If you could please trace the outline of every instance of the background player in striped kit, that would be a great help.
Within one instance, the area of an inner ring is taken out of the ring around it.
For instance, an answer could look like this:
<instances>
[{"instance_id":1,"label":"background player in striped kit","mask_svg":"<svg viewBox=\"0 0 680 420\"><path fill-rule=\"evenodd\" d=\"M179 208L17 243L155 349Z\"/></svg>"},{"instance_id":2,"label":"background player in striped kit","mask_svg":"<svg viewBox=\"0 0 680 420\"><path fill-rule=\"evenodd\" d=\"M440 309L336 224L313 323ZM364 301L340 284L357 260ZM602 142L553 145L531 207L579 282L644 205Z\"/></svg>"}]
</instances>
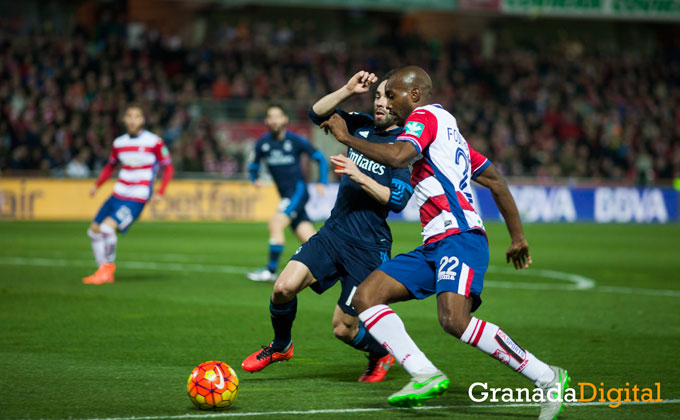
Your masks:
<instances>
[{"instance_id":1,"label":"background player in striped kit","mask_svg":"<svg viewBox=\"0 0 680 420\"><path fill-rule=\"evenodd\" d=\"M470 184L472 179L489 188L505 220L512 242L506 254L508 262L512 261L517 269L528 268L531 260L516 205L503 177L487 159L470 148L458 129L456 119L439 105L429 103L433 86L429 76L422 68L412 66L399 70L389 79L386 87L387 107L405 127L395 144L373 144L350 135L343 120L333 117L321 127L331 130L339 141L382 163L401 168L416 158L411 177L423 227L424 244L383 264L362 283L354 296L353 303L368 331L387 348L412 376L412 380L401 390L391 395L388 400L391 405L411 407L444 393L449 388L449 379L432 364L407 333L403 322L386 304L417 298L421 300L436 293L440 324L447 333L499 360L532 381L543 395L539 420L554 419L562 409L564 392L569 380L567 372L561 368L548 365L518 345L496 325L470 316L481 304L483 279L489 260L488 244L481 218L473 208Z\"/></svg>"},{"instance_id":2,"label":"background player in striped kit","mask_svg":"<svg viewBox=\"0 0 680 420\"><path fill-rule=\"evenodd\" d=\"M88 231L98 268L94 274L83 279L84 284L114 283L115 263L117 240L116 231L126 232L129 227L140 215L147 201L153 196L153 183L159 167L163 168L162 182L153 200L160 200L174 173L169 151L160 137L144 129L145 118L141 107L137 105L128 105L124 115L124 122L127 133L114 140L110 157L95 184L90 190L90 196L94 196L97 190L113 173L117 165L121 163L121 169L111 197L104 203L96 215Z\"/></svg>"}]
</instances>

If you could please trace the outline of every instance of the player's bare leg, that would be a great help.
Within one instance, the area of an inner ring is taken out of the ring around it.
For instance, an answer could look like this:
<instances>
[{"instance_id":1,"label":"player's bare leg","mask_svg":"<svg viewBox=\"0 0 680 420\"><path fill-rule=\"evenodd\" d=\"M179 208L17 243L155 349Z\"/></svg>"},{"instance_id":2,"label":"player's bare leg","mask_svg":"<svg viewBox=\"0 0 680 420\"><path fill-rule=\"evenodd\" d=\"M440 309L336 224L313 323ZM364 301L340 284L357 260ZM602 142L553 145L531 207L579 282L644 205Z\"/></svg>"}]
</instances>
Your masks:
<instances>
[{"instance_id":1,"label":"player's bare leg","mask_svg":"<svg viewBox=\"0 0 680 420\"><path fill-rule=\"evenodd\" d=\"M410 382L403 388L389 397L388 402L393 406L411 407L421 405L424 400L436 397L446 392L450 383L447 377L433 365L408 334L401 319L386 304L412 299L412 294L399 282L382 271L376 270L359 286L352 303L359 314L359 318L377 341L387 348L394 357L405 368L412 378Z\"/></svg>"},{"instance_id":2,"label":"player's bare leg","mask_svg":"<svg viewBox=\"0 0 680 420\"><path fill-rule=\"evenodd\" d=\"M298 261L288 261L288 263L275 283L270 303L270 310L272 326L274 331L274 338L270 344L253 353L242 362L242 368L247 371L254 372L261 370L273 362L289 360L293 355L293 347L291 333L292 327L297 311L297 294L316 281L307 266Z\"/></svg>"},{"instance_id":3,"label":"player's bare leg","mask_svg":"<svg viewBox=\"0 0 680 420\"><path fill-rule=\"evenodd\" d=\"M284 248L285 241L284 230L291 222L290 217L284 213L280 212L276 212L270 219L268 224L269 234L269 257L267 267L251 272L247 274L248 279L253 281L272 282L276 279L276 273L280 256Z\"/></svg>"},{"instance_id":4,"label":"player's bare leg","mask_svg":"<svg viewBox=\"0 0 680 420\"><path fill-rule=\"evenodd\" d=\"M90 276L83 278L83 283L88 284L114 283L116 249L117 241L116 231L118 227L117 223L112 217L108 217L100 224L93 222L88 230L88 234L92 243L92 247L98 266L97 271Z\"/></svg>"},{"instance_id":5,"label":"player's bare leg","mask_svg":"<svg viewBox=\"0 0 680 420\"><path fill-rule=\"evenodd\" d=\"M301 243L307 242L316 232L316 231L312 223L308 221L301 221L295 229L295 234Z\"/></svg>"},{"instance_id":6,"label":"player's bare leg","mask_svg":"<svg viewBox=\"0 0 680 420\"><path fill-rule=\"evenodd\" d=\"M464 342L488 354L527 378L544 391L544 400L542 404L539 419L552 419L559 414L562 408L564 393L569 381L568 373L563 369L546 364L518 345L504 332L497 326L489 322L481 320L471 316L472 298L450 292L442 292L437 297L439 322L445 331ZM552 393L548 399L548 392L556 392L557 396Z\"/></svg>"},{"instance_id":7,"label":"player's bare leg","mask_svg":"<svg viewBox=\"0 0 680 420\"><path fill-rule=\"evenodd\" d=\"M284 231L286 227L290 225L291 221L290 217L284 213L280 212L276 212L270 219L268 225L269 233L269 237L270 243L275 243L284 244L285 240Z\"/></svg>"},{"instance_id":8,"label":"player's bare leg","mask_svg":"<svg viewBox=\"0 0 680 420\"><path fill-rule=\"evenodd\" d=\"M358 318L344 312L340 307L336 305L332 320L334 336L343 342L349 344L359 331L359 322Z\"/></svg>"},{"instance_id":9,"label":"player's bare leg","mask_svg":"<svg viewBox=\"0 0 680 420\"><path fill-rule=\"evenodd\" d=\"M357 312L362 312L372 306L383 304L385 305L397 302L413 299L412 294L399 282L382 271L375 270L364 280L358 288L353 298L352 303Z\"/></svg>"},{"instance_id":10,"label":"player's bare leg","mask_svg":"<svg viewBox=\"0 0 680 420\"><path fill-rule=\"evenodd\" d=\"M394 357L371 336L357 317L344 312L340 307L336 305L333 317L333 330L335 337L354 348L361 351L367 352L368 362L368 366L365 371L358 380L360 382L378 382L384 379L390 367L394 362Z\"/></svg>"},{"instance_id":11,"label":"player's bare leg","mask_svg":"<svg viewBox=\"0 0 680 420\"><path fill-rule=\"evenodd\" d=\"M284 304L294 299L297 294L316 281L308 267L299 261L290 260L275 282L271 299L274 304Z\"/></svg>"}]
</instances>

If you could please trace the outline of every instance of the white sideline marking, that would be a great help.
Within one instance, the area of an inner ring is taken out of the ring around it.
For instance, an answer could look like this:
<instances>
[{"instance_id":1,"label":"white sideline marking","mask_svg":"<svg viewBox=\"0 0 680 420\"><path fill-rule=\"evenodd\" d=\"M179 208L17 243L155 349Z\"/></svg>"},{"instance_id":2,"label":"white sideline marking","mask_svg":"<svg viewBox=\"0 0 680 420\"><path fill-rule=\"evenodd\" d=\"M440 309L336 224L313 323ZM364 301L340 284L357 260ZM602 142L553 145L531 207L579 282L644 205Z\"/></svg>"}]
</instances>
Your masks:
<instances>
[{"instance_id":1,"label":"white sideline marking","mask_svg":"<svg viewBox=\"0 0 680 420\"><path fill-rule=\"evenodd\" d=\"M557 288L569 290L582 290L593 289L595 286L595 281L589 278L576 274L543 269L516 270L513 268L500 266L488 266L487 273L495 273L508 275L527 276L534 276L569 281L572 285L562 285L551 283L530 283L510 282L484 281L485 286L490 284L494 285L501 283L514 286L520 284L524 285L526 288L545 289L555 289ZM497 287L505 287L503 286L494 286Z\"/></svg>"},{"instance_id":2,"label":"white sideline marking","mask_svg":"<svg viewBox=\"0 0 680 420\"><path fill-rule=\"evenodd\" d=\"M611 286L597 286L594 280L575 274L543 269L517 270L507 267L489 266L488 273L508 275L541 277L568 281L570 284L484 280L484 286L495 288L537 290L594 291L604 293L674 297L680 297L680 290L635 288ZM244 274L256 268L254 267L202 264L138 261L128 261L124 260L116 263L119 268L124 268L159 271L217 273L234 274ZM0 265L46 266L70 267L74 266L96 268L93 259L76 259L21 257L0 257Z\"/></svg>"},{"instance_id":3,"label":"white sideline marking","mask_svg":"<svg viewBox=\"0 0 680 420\"><path fill-rule=\"evenodd\" d=\"M102 418L90 419L91 420L145 420L168 419L214 418L231 417L264 416L327 414L357 413L372 412L394 411L396 410L405 411L411 409L383 408L354 408L350 409L330 409L308 410L295 410L263 412L222 412L202 414L197 413L169 416L143 416ZM538 403L515 403L511 404L483 404L440 406L424 406L412 408L415 410L466 409L494 408L498 409L513 408L538 407ZM621 406L626 405L675 404L680 403L680 399L668 399L660 402L621 402ZM579 403L564 404L569 408L577 408L589 406L605 406L612 403L608 402L585 402Z\"/></svg>"},{"instance_id":4,"label":"white sideline marking","mask_svg":"<svg viewBox=\"0 0 680 420\"><path fill-rule=\"evenodd\" d=\"M200 272L229 273L244 274L255 269L252 267L245 267L221 265L192 264L184 263L163 263L139 261L122 261L116 263L117 267L135 269L151 270L155 271ZM0 264L15 265L38 266L72 266L97 268L93 259L63 259L41 258L7 257L0 257Z\"/></svg>"}]
</instances>

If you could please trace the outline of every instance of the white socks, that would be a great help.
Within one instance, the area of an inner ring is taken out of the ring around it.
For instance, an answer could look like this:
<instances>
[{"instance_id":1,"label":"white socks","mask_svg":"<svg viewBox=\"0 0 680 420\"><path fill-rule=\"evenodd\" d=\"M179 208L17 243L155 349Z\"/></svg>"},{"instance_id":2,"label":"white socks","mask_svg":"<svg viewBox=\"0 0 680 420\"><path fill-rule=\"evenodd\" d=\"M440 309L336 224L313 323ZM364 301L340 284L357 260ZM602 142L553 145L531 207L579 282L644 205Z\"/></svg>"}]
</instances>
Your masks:
<instances>
[{"instance_id":1,"label":"white socks","mask_svg":"<svg viewBox=\"0 0 680 420\"><path fill-rule=\"evenodd\" d=\"M460 339L462 341L473 346L499 360L500 362L509 366L529 379L536 384L548 382L552 380L555 375L548 365L537 358L532 354L519 346L506 334L497 326L491 323L472 317L470 323Z\"/></svg>"},{"instance_id":2,"label":"white socks","mask_svg":"<svg viewBox=\"0 0 680 420\"><path fill-rule=\"evenodd\" d=\"M115 261L116 253L117 237L115 229L110 226L105 224L100 225L101 234L103 239L104 244L103 263L111 263Z\"/></svg>"},{"instance_id":3,"label":"white socks","mask_svg":"<svg viewBox=\"0 0 680 420\"><path fill-rule=\"evenodd\" d=\"M549 366L518 345L497 326L491 323L472 317L471 321L460 340L475 347L497 359L502 363L509 366L529 379L537 385L549 382L554 378L554 373ZM439 371L418 347L408 334L401 319L386 305L375 305L359 314L360 320L364 323L366 330L370 332L378 342L388 350L410 375L435 373Z\"/></svg>"},{"instance_id":4,"label":"white socks","mask_svg":"<svg viewBox=\"0 0 680 420\"><path fill-rule=\"evenodd\" d=\"M106 262L105 259L105 246L104 239L102 233L96 233L89 228L87 232L91 240L92 248L97 265L99 266Z\"/></svg>"},{"instance_id":5,"label":"white socks","mask_svg":"<svg viewBox=\"0 0 680 420\"><path fill-rule=\"evenodd\" d=\"M438 372L438 370L418 347L408 334L402 321L387 305L376 305L366 310L359 314L360 320L364 323L365 327L381 345L387 349L412 377L418 374L432 374Z\"/></svg>"}]
</instances>

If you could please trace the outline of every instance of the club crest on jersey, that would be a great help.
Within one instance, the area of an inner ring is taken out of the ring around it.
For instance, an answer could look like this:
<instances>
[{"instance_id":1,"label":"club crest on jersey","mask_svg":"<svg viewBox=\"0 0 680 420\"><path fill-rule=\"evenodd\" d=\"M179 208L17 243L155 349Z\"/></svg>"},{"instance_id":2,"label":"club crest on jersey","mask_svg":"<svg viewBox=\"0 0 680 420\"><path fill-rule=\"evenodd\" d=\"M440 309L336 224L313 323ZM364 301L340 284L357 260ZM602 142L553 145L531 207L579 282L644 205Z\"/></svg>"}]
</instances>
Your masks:
<instances>
[{"instance_id":1,"label":"club crest on jersey","mask_svg":"<svg viewBox=\"0 0 680 420\"><path fill-rule=\"evenodd\" d=\"M369 133L369 131L367 130L361 130L363 131L359 131L358 133L361 137L366 138L367 138L367 137Z\"/></svg>"},{"instance_id":2,"label":"club crest on jersey","mask_svg":"<svg viewBox=\"0 0 680 420\"><path fill-rule=\"evenodd\" d=\"M405 125L405 134L420 137L422 133L424 128L424 124L418 122L412 121Z\"/></svg>"},{"instance_id":3,"label":"club crest on jersey","mask_svg":"<svg viewBox=\"0 0 680 420\"><path fill-rule=\"evenodd\" d=\"M289 152L292 150L292 146L290 142L289 141L285 141L283 145L283 149L284 151Z\"/></svg>"}]
</instances>

